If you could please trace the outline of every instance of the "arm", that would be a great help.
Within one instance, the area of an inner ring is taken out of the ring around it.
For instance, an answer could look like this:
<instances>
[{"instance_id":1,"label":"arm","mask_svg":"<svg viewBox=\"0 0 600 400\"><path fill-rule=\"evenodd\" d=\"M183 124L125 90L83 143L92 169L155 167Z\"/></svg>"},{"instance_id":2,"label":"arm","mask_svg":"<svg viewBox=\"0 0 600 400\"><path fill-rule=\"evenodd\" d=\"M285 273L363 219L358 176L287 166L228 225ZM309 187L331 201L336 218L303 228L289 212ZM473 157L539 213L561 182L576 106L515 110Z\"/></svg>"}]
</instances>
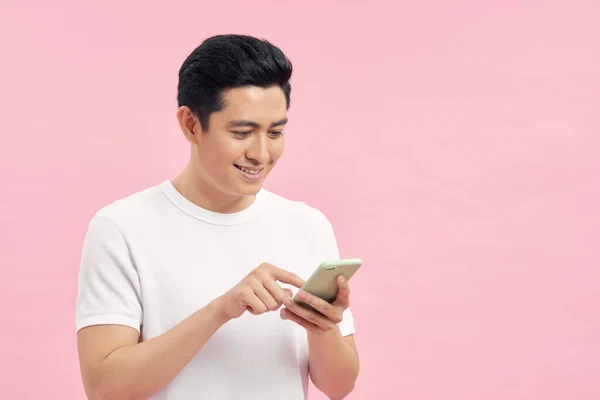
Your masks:
<instances>
[{"instance_id":1,"label":"arm","mask_svg":"<svg viewBox=\"0 0 600 400\"><path fill-rule=\"evenodd\" d=\"M246 310L255 315L277 310L285 298L291 296L291 290L280 287L276 281L299 287L304 283L298 276L266 263L261 264L230 290L193 314L162 335L140 343L139 331L143 318L140 280L125 237L117 226L105 217L99 217L92 220L84 245L79 280L79 290L77 304L78 348L82 377L86 393L91 400L102 399L144 399L151 396L169 383L190 361L223 324L232 319L240 317Z\"/></svg>"},{"instance_id":2,"label":"arm","mask_svg":"<svg viewBox=\"0 0 600 400\"><path fill-rule=\"evenodd\" d=\"M92 223L85 242L80 273L77 314L78 338L78 348L82 377L87 396L92 400L146 399L166 386L190 361L221 326L231 319L239 317L247 310L255 315L278 309L285 298L291 296L291 291L281 288L276 281L300 287L304 282L295 275L265 263L254 270L233 288L193 314L162 335L140 343L139 330L142 319L141 286L125 237L112 222L104 218L95 218Z\"/></svg>"},{"instance_id":3,"label":"arm","mask_svg":"<svg viewBox=\"0 0 600 400\"><path fill-rule=\"evenodd\" d=\"M341 274L337 280L339 291L335 301L330 304L315 296L301 290L297 295L302 301L312 306L315 310L308 309L288 299L283 302L286 307L280 311L282 318L290 320L302 326L307 330L309 350L309 371L311 379L315 386L331 399L341 399L348 395L353 389L359 372L359 362L357 349L352 334L343 338L338 324L342 321L343 313L350 305L349 294L350 290L346 279Z\"/></svg>"},{"instance_id":4,"label":"arm","mask_svg":"<svg viewBox=\"0 0 600 400\"><path fill-rule=\"evenodd\" d=\"M78 332L78 348L83 382L88 399L146 399L167 385L191 360L217 330L230 319L223 312L218 299L196 312L165 333L150 340L139 343L138 331L130 327L115 325L98 325L84 328Z\"/></svg>"},{"instance_id":5,"label":"arm","mask_svg":"<svg viewBox=\"0 0 600 400\"><path fill-rule=\"evenodd\" d=\"M359 372L359 360L355 342L352 335L344 337L341 336L339 329L333 329L325 333L319 334L308 332L309 355L310 377L315 386L324 393L331 399L342 399L352 391Z\"/></svg>"}]
</instances>

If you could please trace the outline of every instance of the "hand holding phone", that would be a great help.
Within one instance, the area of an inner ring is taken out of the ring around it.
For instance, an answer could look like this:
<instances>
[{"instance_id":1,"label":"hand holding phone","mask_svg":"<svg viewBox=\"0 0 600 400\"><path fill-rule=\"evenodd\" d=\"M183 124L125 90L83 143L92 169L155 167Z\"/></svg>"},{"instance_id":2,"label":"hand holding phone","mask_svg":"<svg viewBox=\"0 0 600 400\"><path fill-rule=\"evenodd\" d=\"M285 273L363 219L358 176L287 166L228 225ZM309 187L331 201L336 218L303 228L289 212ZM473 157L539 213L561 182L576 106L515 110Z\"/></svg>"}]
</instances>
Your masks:
<instances>
[{"instance_id":1,"label":"hand holding phone","mask_svg":"<svg viewBox=\"0 0 600 400\"><path fill-rule=\"evenodd\" d=\"M334 301L339 290L337 282L337 277L342 274L348 282L362 265L362 260L357 258L348 259L325 261L319 265L313 273L300 289L303 290L330 303ZM306 307L311 308L311 306L302 301L295 295L293 299L295 302Z\"/></svg>"},{"instance_id":2,"label":"hand holding phone","mask_svg":"<svg viewBox=\"0 0 600 400\"><path fill-rule=\"evenodd\" d=\"M319 334L330 331L336 327L343 319L343 313L350 305L348 281L362 265L361 259L348 259L344 260L327 261L322 263L302 286L300 291L291 299L284 299L285 307L280 310L281 318L290 320L300 325L312 333Z\"/></svg>"}]
</instances>

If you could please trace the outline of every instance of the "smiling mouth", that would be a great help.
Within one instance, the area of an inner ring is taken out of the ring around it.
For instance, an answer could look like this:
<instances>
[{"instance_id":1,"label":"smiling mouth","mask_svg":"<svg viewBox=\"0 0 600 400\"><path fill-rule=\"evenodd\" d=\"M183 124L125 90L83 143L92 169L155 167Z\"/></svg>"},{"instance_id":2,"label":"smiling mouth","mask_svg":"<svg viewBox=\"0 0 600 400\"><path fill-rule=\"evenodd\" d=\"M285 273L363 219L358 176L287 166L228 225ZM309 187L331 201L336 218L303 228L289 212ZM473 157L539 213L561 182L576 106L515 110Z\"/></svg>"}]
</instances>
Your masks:
<instances>
[{"instance_id":1,"label":"smiling mouth","mask_svg":"<svg viewBox=\"0 0 600 400\"><path fill-rule=\"evenodd\" d=\"M256 175L260 173L264 168L257 169L253 168L252 169L234 164L235 167L242 171L252 175Z\"/></svg>"}]
</instances>

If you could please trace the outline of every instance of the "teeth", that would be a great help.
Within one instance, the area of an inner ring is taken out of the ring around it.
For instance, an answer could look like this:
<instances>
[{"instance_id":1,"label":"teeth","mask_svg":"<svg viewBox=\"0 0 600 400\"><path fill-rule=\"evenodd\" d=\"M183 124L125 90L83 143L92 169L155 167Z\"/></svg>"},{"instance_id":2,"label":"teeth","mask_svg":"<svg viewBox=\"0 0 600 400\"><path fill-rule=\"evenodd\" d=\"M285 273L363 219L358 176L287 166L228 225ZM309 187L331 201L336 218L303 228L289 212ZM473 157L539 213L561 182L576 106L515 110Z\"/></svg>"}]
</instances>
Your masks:
<instances>
[{"instance_id":1,"label":"teeth","mask_svg":"<svg viewBox=\"0 0 600 400\"><path fill-rule=\"evenodd\" d=\"M250 174L257 174L260 172L257 170L250 170L243 167L239 167L240 170L241 168L241 170Z\"/></svg>"}]
</instances>

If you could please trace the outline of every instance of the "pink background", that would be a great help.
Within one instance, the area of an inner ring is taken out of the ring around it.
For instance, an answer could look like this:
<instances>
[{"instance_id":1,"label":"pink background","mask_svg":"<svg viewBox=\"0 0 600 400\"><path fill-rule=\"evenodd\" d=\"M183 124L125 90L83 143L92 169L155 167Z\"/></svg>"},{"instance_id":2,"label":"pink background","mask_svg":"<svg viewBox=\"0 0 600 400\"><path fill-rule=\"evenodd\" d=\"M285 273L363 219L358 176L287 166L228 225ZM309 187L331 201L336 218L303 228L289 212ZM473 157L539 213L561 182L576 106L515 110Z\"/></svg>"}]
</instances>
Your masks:
<instances>
[{"instance_id":1,"label":"pink background","mask_svg":"<svg viewBox=\"0 0 600 400\"><path fill-rule=\"evenodd\" d=\"M367 262L352 284L362 370L352 399L485 400L524 399L600 399L600 271L600 158L600 7L597 1L449 1L393 2L189 1L3 2L0 11L0 179L0 266L0 327L1 397L8 399L83 399L76 352L74 314L78 265L83 237L92 214L106 203L174 176L187 162L187 146L175 121L177 71L186 55L208 35L225 32L248 33L268 38L290 55L295 67L286 154L266 185L270 189L321 208L335 224L342 256L360 256ZM310 399L324 399L313 391Z\"/></svg>"}]
</instances>

